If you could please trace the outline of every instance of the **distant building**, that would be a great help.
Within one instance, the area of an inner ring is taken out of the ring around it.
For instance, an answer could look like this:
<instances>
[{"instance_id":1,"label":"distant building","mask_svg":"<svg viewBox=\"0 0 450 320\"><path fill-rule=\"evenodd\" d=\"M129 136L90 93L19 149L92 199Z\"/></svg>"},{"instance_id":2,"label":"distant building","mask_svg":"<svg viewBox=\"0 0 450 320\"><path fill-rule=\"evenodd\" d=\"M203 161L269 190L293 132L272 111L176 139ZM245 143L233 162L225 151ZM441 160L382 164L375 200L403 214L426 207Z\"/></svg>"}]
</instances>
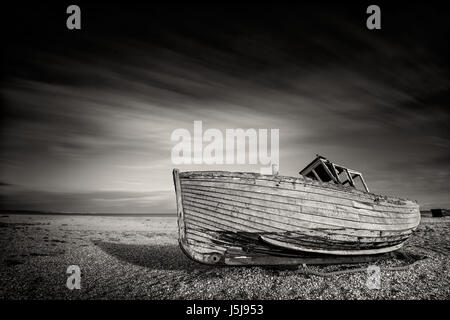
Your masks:
<instances>
[{"instance_id":1,"label":"distant building","mask_svg":"<svg viewBox=\"0 0 450 320\"><path fill-rule=\"evenodd\" d=\"M449 211L446 209L431 209L431 213L433 217L442 217L446 215L449 215Z\"/></svg>"}]
</instances>

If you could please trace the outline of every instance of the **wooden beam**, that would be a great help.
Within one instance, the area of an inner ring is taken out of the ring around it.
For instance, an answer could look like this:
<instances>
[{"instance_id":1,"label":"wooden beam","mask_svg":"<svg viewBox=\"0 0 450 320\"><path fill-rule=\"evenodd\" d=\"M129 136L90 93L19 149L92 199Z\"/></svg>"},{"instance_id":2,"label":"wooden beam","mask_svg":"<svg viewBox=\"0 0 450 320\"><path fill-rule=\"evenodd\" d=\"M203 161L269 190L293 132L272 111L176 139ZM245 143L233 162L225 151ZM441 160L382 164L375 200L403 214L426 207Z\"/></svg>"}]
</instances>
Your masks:
<instances>
[{"instance_id":1,"label":"wooden beam","mask_svg":"<svg viewBox=\"0 0 450 320\"><path fill-rule=\"evenodd\" d=\"M351 174L347 168L345 168L345 171L348 177L349 182L352 187L355 187L355 185Z\"/></svg>"},{"instance_id":2,"label":"wooden beam","mask_svg":"<svg viewBox=\"0 0 450 320\"><path fill-rule=\"evenodd\" d=\"M366 192L370 192L364 180L362 175L359 175L359 177L360 177L363 184L366 190Z\"/></svg>"},{"instance_id":3,"label":"wooden beam","mask_svg":"<svg viewBox=\"0 0 450 320\"><path fill-rule=\"evenodd\" d=\"M323 182L320 178L319 176L313 168L311 172L314 174L314 175L318 181Z\"/></svg>"},{"instance_id":4,"label":"wooden beam","mask_svg":"<svg viewBox=\"0 0 450 320\"><path fill-rule=\"evenodd\" d=\"M323 159L319 159L323 166L326 171L335 182L338 182L334 176L331 172L326 165L326 164Z\"/></svg>"},{"instance_id":5,"label":"wooden beam","mask_svg":"<svg viewBox=\"0 0 450 320\"><path fill-rule=\"evenodd\" d=\"M331 165L335 174L337 182L340 183L341 183L338 172L334 164L332 162Z\"/></svg>"},{"instance_id":6,"label":"wooden beam","mask_svg":"<svg viewBox=\"0 0 450 320\"><path fill-rule=\"evenodd\" d=\"M302 175L307 176L311 171L311 170L315 168L319 162L320 158L316 158L306 167L299 172Z\"/></svg>"}]
</instances>

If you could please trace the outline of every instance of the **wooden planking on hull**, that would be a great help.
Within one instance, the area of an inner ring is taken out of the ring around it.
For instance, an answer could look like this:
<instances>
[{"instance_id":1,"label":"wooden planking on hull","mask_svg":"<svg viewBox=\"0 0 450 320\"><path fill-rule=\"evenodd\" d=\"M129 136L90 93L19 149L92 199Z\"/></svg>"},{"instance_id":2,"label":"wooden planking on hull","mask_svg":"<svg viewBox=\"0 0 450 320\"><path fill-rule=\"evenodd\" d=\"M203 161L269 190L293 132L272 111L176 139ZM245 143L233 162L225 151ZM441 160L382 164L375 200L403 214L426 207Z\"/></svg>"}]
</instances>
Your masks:
<instances>
[{"instance_id":1,"label":"wooden planking on hull","mask_svg":"<svg viewBox=\"0 0 450 320\"><path fill-rule=\"evenodd\" d=\"M379 248L369 249L361 249L347 250L343 249L343 250L332 248L327 248L323 247L319 248L315 248L289 243L284 241L280 241L266 236L261 236L262 239L270 244L288 249L301 251L306 252L310 252L326 254L335 255L368 255L384 253L390 252L398 249L403 246L404 242L391 246Z\"/></svg>"},{"instance_id":2,"label":"wooden planking on hull","mask_svg":"<svg viewBox=\"0 0 450 320\"><path fill-rule=\"evenodd\" d=\"M289 189L294 189L298 186L300 186L313 195L315 193L327 196L334 196L338 194L344 198L353 197L357 197L361 199L366 199L370 202L377 198L381 201L379 205L394 206L403 206L407 204L417 206L417 202L407 199L402 199L389 196L382 196L348 187L331 183L326 183L320 182L301 176L296 178L278 175L274 176L268 175L263 175L252 173L228 172L212 172L199 171L195 172L186 172L181 174L181 177L187 180L223 181L257 185L260 183L265 186L278 187L282 185Z\"/></svg>"},{"instance_id":3,"label":"wooden planking on hull","mask_svg":"<svg viewBox=\"0 0 450 320\"><path fill-rule=\"evenodd\" d=\"M402 213L417 214L418 205L412 202L407 205L388 206L376 201L375 198L369 202L367 202L368 200L352 197L351 193L346 193L342 196L338 196L338 193L330 192L326 194L320 194L308 191L303 187L297 187L299 189L285 188L274 186L265 186L247 183L242 183L234 180L232 181L222 181L191 179L183 179L181 182L183 186L214 188L219 188L225 190L231 190L255 193L262 193L270 195L275 195L307 201L322 203L323 208L333 209L333 205L341 205L351 207L355 207L363 209L369 209L381 212L397 212Z\"/></svg>"},{"instance_id":4,"label":"wooden planking on hull","mask_svg":"<svg viewBox=\"0 0 450 320\"><path fill-rule=\"evenodd\" d=\"M205 237L204 234L199 233L199 236L194 241L188 240L191 246L191 250L197 253L209 255L218 253L225 258L225 263L230 265L230 260L237 257L248 258L257 256L266 258L272 261L272 258L279 259L272 255L290 256L294 260L285 260L283 261L293 263L296 259L295 255L302 255L302 253L294 253L275 251L273 249L254 246L248 247L244 250L238 245L246 245L237 243L233 239L227 242L226 240L220 240L220 245L217 244L218 239L213 237ZM263 235L259 237L271 245L279 246L289 250L317 253L318 252L330 255L346 255L357 256L379 254L392 251L401 247L403 243L398 241L385 244L377 244L372 247L366 246L358 248L354 245L351 247L344 247L337 245L327 243L327 250L322 249L326 246L322 244L313 244L305 242L298 244L283 241L282 235L278 239L272 235ZM329 256L323 263L330 263Z\"/></svg>"},{"instance_id":5,"label":"wooden planking on hull","mask_svg":"<svg viewBox=\"0 0 450 320\"><path fill-rule=\"evenodd\" d=\"M392 218L392 213L383 215L373 216L358 212L357 209L351 210L346 208L336 207L334 210L281 203L274 202L268 199L251 199L241 196L231 196L224 193L218 194L213 191L199 191L189 188L184 188L185 197L201 200L205 199L219 203L234 205L238 207L242 207L256 211L263 211L271 214L297 219L301 218L303 212L305 214L317 215L323 217L328 217L357 222L365 222L379 224L413 224L418 223L419 217L401 218Z\"/></svg>"},{"instance_id":6,"label":"wooden planking on hull","mask_svg":"<svg viewBox=\"0 0 450 320\"><path fill-rule=\"evenodd\" d=\"M322 235L322 234L341 236L351 236L359 238L373 238L409 235L412 233L412 229L403 231L375 231L363 230L352 228L326 227L309 227L300 226L294 231L301 231L306 233ZM220 229L218 230L240 231L243 226L232 221L227 220L226 217L217 217L217 215L212 216L208 215L204 215L200 212L196 212L195 208L188 208L186 214L185 221L194 221L203 225L213 230ZM255 230L263 232L263 230L260 230L253 225L250 231L254 231Z\"/></svg>"},{"instance_id":7,"label":"wooden planking on hull","mask_svg":"<svg viewBox=\"0 0 450 320\"><path fill-rule=\"evenodd\" d=\"M349 227L355 229L379 231L385 230L400 231L416 228L417 223L413 223L397 225L391 224L379 224L359 222L340 219L317 215L301 214L294 218L286 217L279 215L270 214L264 211L256 211L233 205L224 204L219 202L212 202L205 199L200 200L196 198L186 196L183 200L184 206L191 207L204 210L202 212L211 215L223 215L234 221L240 223L234 219L246 220L250 222L282 229L285 227L289 230L295 230L299 225L307 228L322 227L326 227L331 226L345 228Z\"/></svg>"},{"instance_id":8,"label":"wooden planking on hull","mask_svg":"<svg viewBox=\"0 0 450 320\"><path fill-rule=\"evenodd\" d=\"M352 203L352 206L332 203L332 199L330 199L330 203L316 201L312 201L301 199L297 194L297 197L282 195L279 193L269 193L260 191L256 192L251 190L232 190L225 188L210 187L209 189L200 187L192 186L187 187L183 186L184 190L195 192L215 192L219 197L223 195L227 198L227 195L240 197L240 199L257 204L259 200L264 201L264 200L269 201L281 206L288 205L292 205L303 208L304 206L305 210L312 208L319 208L329 212L331 212L339 210L351 213L356 213L362 216L386 217L397 218L402 218L419 221L420 217L418 209L413 213L404 214L400 211L379 211L374 209L370 210L360 208ZM240 192L240 195L236 194Z\"/></svg>"},{"instance_id":9,"label":"wooden planking on hull","mask_svg":"<svg viewBox=\"0 0 450 320\"><path fill-rule=\"evenodd\" d=\"M302 185L317 189L316 192L321 193L331 191L340 193L351 194L365 198L373 198L378 196L372 193L342 185L328 182L321 182L305 177L300 176L296 178L278 175L262 175L254 173L230 172L213 172L213 174L207 174L203 171L199 171L195 172L187 172L181 173L181 178L186 179L195 179L199 180L206 179L230 181L240 181L243 183L247 183L256 184L260 182L264 184L275 182L276 185L285 184L293 186ZM408 199L402 199L390 196L382 196L383 200L390 204L396 205L405 203L406 202L416 202Z\"/></svg>"},{"instance_id":10,"label":"wooden planking on hull","mask_svg":"<svg viewBox=\"0 0 450 320\"><path fill-rule=\"evenodd\" d=\"M343 237L342 235L328 234L327 235L321 234L302 233L298 231L291 232L281 231L273 231L269 232L265 231L247 231L252 232L259 236L265 235L271 237L281 237L285 239L289 239L295 242L301 241L307 243L320 243L321 245L334 247L334 245L341 246L346 246L353 247L358 246L362 247L377 246L386 246L394 243L395 244L406 240L409 235L405 235L386 237L375 238L351 237ZM204 235L206 239L217 239L217 234L227 230L226 228L219 230L212 230L207 226L201 224L197 225L194 222L194 225L188 227L188 235L191 231L199 236Z\"/></svg>"},{"instance_id":11,"label":"wooden planking on hull","mask_svg":"<svg viewBox=\"0 0 450 320\"><path fill-rule=\"evenodd\" d=\"M364 246L372 244L388 245L393 242L405 241L409 235L405 235L393 237L384 237L377 239L379 241L373 241L374 238L365 238L361 237L346 239L342 239L342 235L329 234L325 236L321 235L311 235L311 233L307 233L303 234L294 229L291 235L284 235L285 238L291 236L298 239L299 236L310 238L313 243L321 243L325 246L335 243L339 245L352 243ZM286 228L263 228L259 226L255 226L250 223L246 223L244 219L239 225L234 222L225 222L220 216L213 220L216 224L225 224L221 231L227 231L234 226L238 225L239 229L234 228L235 232L244 231L261 235L274 234L286 234ZM197 216L187 208L187 214L190 220L190 215ZM205 226L200 223L201 228L208 230L209 226ZM188 222L188 230L191 229ZM309 242L309 240L305 240L303 241Z\"/></svg>"},{"instance_id":12,"label":"wooden planking on hull","mask_svg":"<svg viewBox=\"0 0 450 320\"><path fill-rule=\"evenodd\" d=\"M261 234L260 237L263 238L272 239L296 245L313 248L347 249L364 249L379 248L391 246L404 242L406 239L404 238L390 239L383 241L344 241L337 239L333 237L323 238L313 238L308 236L302 235L298 235L287 233L269 233L267 234Z\"/></svg>"},{"instance_id":13,"label":"wooden planking on hull","mask_svg":"<svg viewBox=\"0 0 450 320\"><path fill-rule=\"evenodd\" d=\"M270 240L276 241L290 245L288 246L281 246L290 249L304 251L303 249L316 250L321 250L325 248L330 251L343 250L351 250L349 251L380 249L395 246L405 241L405 239L399 239L382 242L378 241L376 242L338 241L333 239L317 238L307 237L309 236L296 237L282 233L269 234L265 233L261 234L254 234L259 238L273 244ZM214 250L219 250L223 251L227 250L230 246L234 247L238 246L237 242L228 242L223 239L224 234L231 235L227 232L214 234L214 233L208 235L204 233L189 230L187 234L188 244L192 241L203 246L214 247ZM303 248L302 250L298 248Z\"/></svg>"},{"instance_id":14,"label":"wooden planking on hull","mask_svg":"<svg viewBox=\"0 0 450 320\"><path fill-rule=\"evenodd\" d=\"M324 239L344 242L361 243L382 243L406 240L409 236L409 234L405 234L401 235L384 237L361 237L321 232L320 231L303 229L303 231L285 232L282 234L287 237L297 238L301 237L305 238L318 239ZM232 232L239 233L238 228L231 231L227 230L227 228L219 228L210 224L206 224L202 222L199 222L191 217L187 217L186 223L188 226L187 233L192 232L198 234L208 234L207 238L213 239L217 239L217 236L213 236L210 234L217 234L223 232ZM257 232L259 233L255 233L256 236L264 235L273 233Z\"/></svg>"},{"instance_id":15,"label":"wooden planking on hull","mask_svg":"<svg viewBox=\"0 0 450 320\"><path fill-rule=\"evenodd\" d=\"M239 206L229 204L227 208L221 203L219 202L215 205L211 204L214 208L215 212L220 213L221 211L217 209L231 210L233 215L237 217L241 216L251 220L257 223L262 223L269 226L280 226L281 228L288 227L297 228L303 225L306 221L307 223L312 222L306 215L300 214L297 216L292 218L281 215L268 214L263 211L255 211L249 210ZM194 201L196 206L202 205L206 202L200 199L192 199L188 201ZM362 229L361 224L357 224L356 222L352 222L358 226L353 229ZM345 225L345 227L351 227L343 222L342 225ZM376 225L382 227L385 225ZM207 209L203 206L200 208ZM258 220L253 219L255 216ZM409 228L405 230L412 229ZM244 217L246 216L250 218Z\"/></svg>"},{"instance_id":16,"label":"wooden planking on hull","mask_svg":"<svg viewBox=\"0 0 450 320\"><path fill-rule=\"evenodd\" d=\"M235 183L245 185L250 185L284 189L293 190L301 189L311 194L316 194L324 196L329 196L338 197L346 199L351 198L358 199L363 201L366 200L370 202L378 198L381 206L395 207L409 205L418 205L414 200L402 199L386 196L382 196L359 190L346 186L338 185L331 182L319 182L311 180L304 180L300 179L287 181L286 177L276 176L257 176L250 178L243 178L238 175L234 177L212 177L195 174L191 176L186 176L181 180L190 181L219 182L224 182Z\"/></svg>"},{"instance_id":17,"label":"wooden planking on hull","mask_svg":"<svg viewBox=\"0 0 450 320\"><path fill-rule=\"evenodd\" d=\"M223 199L256 205L261 205L270 207L274 207L285 210L294 211L298 211L298 208L318 208L331 211L342 210L359 216L378 217L388 217L394 219L405 219L409 220L419 218L415 215L410 213L392 212L370 210L352 206L353 207L331 204L323 205L323 202L313 201L308 201L303 199L276 195L277 194L258 193L246 191L213 187L189 186L183 185L183 192L215 197L218 198Z\"/></svg>"}]
</instances>

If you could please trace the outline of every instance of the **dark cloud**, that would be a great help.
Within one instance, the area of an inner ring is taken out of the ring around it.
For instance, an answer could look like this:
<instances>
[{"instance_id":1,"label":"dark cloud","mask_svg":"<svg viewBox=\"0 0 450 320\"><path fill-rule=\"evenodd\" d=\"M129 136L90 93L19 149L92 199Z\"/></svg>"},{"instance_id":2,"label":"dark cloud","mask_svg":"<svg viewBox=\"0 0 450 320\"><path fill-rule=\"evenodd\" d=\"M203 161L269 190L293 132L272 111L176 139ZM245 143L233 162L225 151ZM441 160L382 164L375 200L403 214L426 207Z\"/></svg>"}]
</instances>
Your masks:
<instances>
[{"instance_id":1,"label":"dark cloud","mask_svg":"<svg viewBox=\"0 0 450 320\"><path fill-rule=\"evenodd\" d=\"M127 194L171 192L170 134L176 127L192 130L193 120L203 120L206 127L225 128L280 128L280 168L282 174L294 175L318 153L363 171L373 191L415 198L427 205L448 203L449 128L449 28L445 21L445 10L438 5L402 4L382 4L382 30L370 31L365 28L365 5L316 5L310 3L275 5L235 4L159 5L141 4L127 8L102 4L82 4L82 31L71 32L65 29L65 6L36 5L35 10L6 7L8 30L3 62L5 72L1 84L3 112L0 146L0 178L24 186L21 194L29 209L81 211L118 210L112 203L119 204L120 210L140 211L139 200ZM146 204L146 212L174 208L172 200L167 198ZM91 197L101 190L118 189L125 194L112 193L102 202ZM18 199L9 194L2 200L10 206ZM49 202L35 201L42 191ZM227 170L246 170L250 168L235 166Z\"/></svg>"}]
</instances>

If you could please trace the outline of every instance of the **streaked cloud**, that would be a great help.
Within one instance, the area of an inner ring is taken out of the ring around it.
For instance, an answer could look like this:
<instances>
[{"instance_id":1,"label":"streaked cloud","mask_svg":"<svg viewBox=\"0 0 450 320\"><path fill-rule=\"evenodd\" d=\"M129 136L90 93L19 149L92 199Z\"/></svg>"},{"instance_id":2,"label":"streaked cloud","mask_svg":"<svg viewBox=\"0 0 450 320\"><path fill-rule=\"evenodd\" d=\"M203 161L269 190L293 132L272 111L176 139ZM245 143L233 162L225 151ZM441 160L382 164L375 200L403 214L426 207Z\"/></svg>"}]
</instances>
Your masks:
<instances>
[{"instance_id":1,"label":"streaked cloud","mask_svg":"<svg viewBox=\"0 0 450 320\"><path fill-rule=\"evenodd\" d=\"M13 40L5 53L9 61L1 88L4 110L0 144L0 180L16 186L3 192L2 206L30 209L101 212L172 212L176 209L172 193L171 132L179 127L193 130L193 120L202 120L205 128L280 128L280 172L285 175L294 175L318 153L363 172L372 191L417 199L427 206L450 206L449 193L449 104L448 48L441 46L448 29L435 21L440 8L423 9L423 18L431 21L426 27L406 24L404 15L383 18L389 29L378 34L368 32L351 13L334 6L324 10L313 5L271 10L236 11L231 7L222 12L210 7L186 9L187 18L180 16L170 8L160 7L157 11L129 10L126 30L104 26L107 14L90 23L85 33L70 38L46 29L47 41L35 43L36 34L31 31L21 41ZM181 170L206 169L258 171L259 166L181 166ZM111 5L109 17L117 16L123 12ZM104 11L91 6L90 11L93 16Z\"/></svg>"}]
</instances>

